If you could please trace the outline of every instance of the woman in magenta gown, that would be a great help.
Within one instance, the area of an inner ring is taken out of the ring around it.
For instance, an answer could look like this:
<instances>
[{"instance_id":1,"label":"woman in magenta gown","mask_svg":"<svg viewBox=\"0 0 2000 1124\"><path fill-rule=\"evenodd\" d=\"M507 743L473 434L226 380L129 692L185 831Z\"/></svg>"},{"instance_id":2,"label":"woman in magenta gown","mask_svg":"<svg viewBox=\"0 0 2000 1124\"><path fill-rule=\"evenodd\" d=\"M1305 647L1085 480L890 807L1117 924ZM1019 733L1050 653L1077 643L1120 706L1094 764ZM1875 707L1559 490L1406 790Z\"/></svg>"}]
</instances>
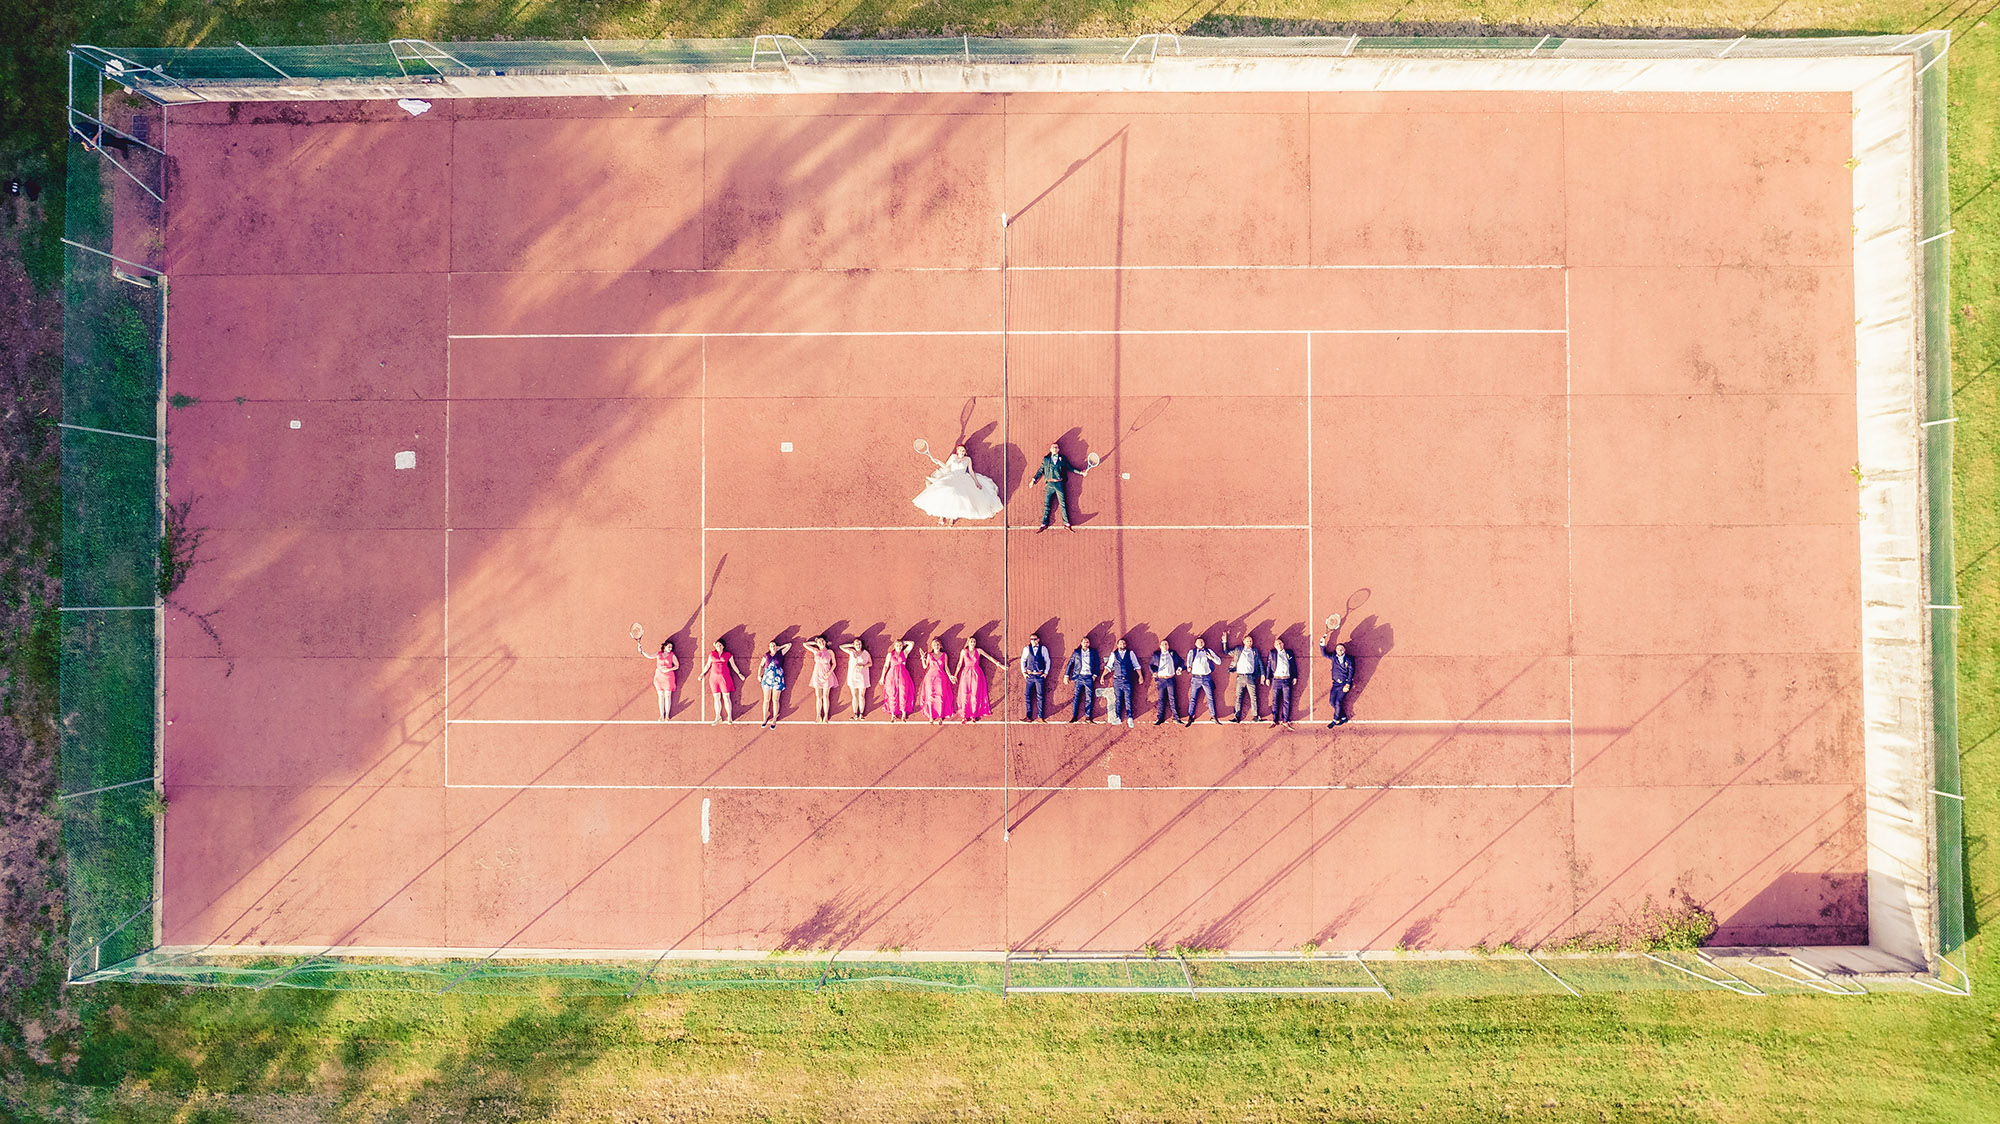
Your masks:
<instances>
[{"instance_id":1,"label":"woman in magenta gown","mask_svg":"<svg viewBox=\"0 0 2000 1124\"><path fill-rule=\"evenodd\" d=\"M918 701L926 717L935 725L955 714L955 687L950 672L950 660L940 640L933 638L923 656L925 675L918 694Z\"/></svg>"},{"instance_id":2,"label":"woman in magenta gown","mask_svg":"<svg viewBox=\"0 0 2000 1124\"><path fill-rule=\"evenodd\" d=\"M885 707L894 721L901 721L914 710L915 688L907 661L915 645L910 641L892 641L885 660L880 682Z\"/></svg>"},{"instance_id":3,"label":"woman in magenta gown","mask_svg":"<svg viewBox=\"0 0 2000 1124\"><path fill-rule=\"evenodd\" d=\"M1004 663L980 649L975 638L968 638L961 652L955 671L957 682L957 704L961 723L977 721L991 713L988 686L981 660L1004 669Z\"/></svg>"}]
</instances>

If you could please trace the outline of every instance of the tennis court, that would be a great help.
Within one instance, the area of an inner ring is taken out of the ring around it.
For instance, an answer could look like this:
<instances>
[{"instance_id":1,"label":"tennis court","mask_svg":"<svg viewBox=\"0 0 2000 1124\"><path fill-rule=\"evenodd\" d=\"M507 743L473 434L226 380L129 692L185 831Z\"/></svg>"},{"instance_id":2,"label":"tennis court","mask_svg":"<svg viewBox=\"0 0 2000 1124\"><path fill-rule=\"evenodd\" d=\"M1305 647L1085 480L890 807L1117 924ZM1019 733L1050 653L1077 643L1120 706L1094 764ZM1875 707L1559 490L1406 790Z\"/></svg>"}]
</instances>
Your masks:
<instances>
[{"instance_id":1,"label":"tennis court","mask_svg":"<svg viewBox=\"0 0 2000 1124\"><path fill-rule=\"evenodd\" d=\"M1719 944L1867 944L1871 929L1864 783L1863 536L1857 489L1856 98L1844 90L1605 91L1467 88L1419 90L966 91L454 98L168 106L170 339L169 488L206 535L165 629L163 946L393 950L1057 949L1533 946L1602 927L1684 894L1716 913ZM1021 724L1017 674L994 674L996 716L971 726L848 720L815 726L797 640L965 639L1009 659L1037 629L1051 647L1283 641L1307 660L1298 727L1153 725L1149 687L1137 727ZM695 657L719 636L744 664L771 639L794 643L782 726L711 725ZM911 441L963 442L1009 503L994 522L941 527L909 504L930 469ZM1102 464L1071 486L1078 533L1041 533L1033 463L1051 439ZM1352 725L1328 731L1318 623L1339 612L1360 665ZM662 724L631 623L684 656L674 716Z\"/></svg>"}]
</instances>

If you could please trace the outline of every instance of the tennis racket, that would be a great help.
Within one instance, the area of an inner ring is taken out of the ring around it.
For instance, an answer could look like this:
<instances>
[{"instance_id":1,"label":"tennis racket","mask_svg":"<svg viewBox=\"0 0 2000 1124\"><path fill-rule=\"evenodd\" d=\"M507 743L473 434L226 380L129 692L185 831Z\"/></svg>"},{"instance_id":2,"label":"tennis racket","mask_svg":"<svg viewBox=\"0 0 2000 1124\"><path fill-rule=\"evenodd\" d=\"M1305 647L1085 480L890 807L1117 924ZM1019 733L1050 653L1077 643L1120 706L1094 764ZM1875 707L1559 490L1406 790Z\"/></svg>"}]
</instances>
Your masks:
<instances>
[{"instance_id":1,"label":"tennis racket","mask_svg":"<svg viewBox=\"0 0 2000 1124\"><path fill-rule=\"evenodd\" d=\"M1325 626L1329 633L1336 632L1339 628L1342 621L1342 615L1337 613L1327 617L1325 621Z\"/></svg>"},{"instance_id":2,"label":"tennis racket","mask_svg":"<svg viewBox=\"0 0 2000 1124\"><path fill-rule=\"evenodd\" d=\"M1086 456L1086 471L1093 469L1101 463L1101 456L1094 452Z\"/></svg>"},{"instance_id":3,"label":"tennis racket","mask_svg":"<svg viewBox=\"0 0 2000 1124\"><path fill-rule=\"evenodd\" d=\"M629 631L630 637L636 641L642 638L643 634L643 626L639 623L635 622Z\"/></svg>"},{"instance_id":4,"label":"tennis racket","mask_svg":"<svg viewBox=\"0 0 2000 1124\"><path fill-rule=\"evenodd\" d=\"M920 438L914 440L913 444L913 448L915 452L921 455L930 456L930 449L927 440Z\"/></svg>"}]
</instances>

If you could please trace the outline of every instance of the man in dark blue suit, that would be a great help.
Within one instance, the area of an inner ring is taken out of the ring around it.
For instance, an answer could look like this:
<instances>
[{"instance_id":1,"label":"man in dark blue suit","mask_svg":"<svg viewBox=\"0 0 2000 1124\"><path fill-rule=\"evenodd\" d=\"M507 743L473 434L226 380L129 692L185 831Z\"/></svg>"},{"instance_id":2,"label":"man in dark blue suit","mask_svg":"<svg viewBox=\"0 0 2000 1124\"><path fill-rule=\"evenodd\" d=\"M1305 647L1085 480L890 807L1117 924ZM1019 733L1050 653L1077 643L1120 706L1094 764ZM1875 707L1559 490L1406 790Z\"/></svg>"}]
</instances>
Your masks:
<instances>
[{"instance_id":1,"label":"man in dark blue suit","mask_svg":"<svg viewBox=\"0 0 2000 1124\"><path fill-rule=\"evenodd\" d=\"M1065 670L1065 676L1072 684L1073 690L1071 723L1086 719L1094 723L1094 695L1096 681L1100 673L1100 662L1086 635L1069 658Z\"/></svg>"},{"instance_id":2,"label":"man in dark blue suit","mask_svg":"<svg viewBox=\"0 0 2000 1124\"><path fill-rule=\"evenodd\" d=\"M1144 669L1136 653L1131 651L1127 639L1120 637L1104 671L1112 678L1114 691L1113 702L1113 721L1122 721L1130 729L1134 724L1136 686Z\"/></svg>"},{"instance_id":3,"label":"man in dark blue suit","mask_svg":"<svg viewBox=\"0 0 2000 1124\"><path fill-rule=\"evenodd\" d=\"M1329 728L1344 724L1350 720L1346 710L1347 697L1351 691L1355 677L1355 664L1344 643L1332 642L1337 633L1329 633L1321 638L1321 651L1330 660L1330 700L1333 710L1333 718L1328 724Z\"/></svg>"},{"instance_id":4,"label":"man in dark blue suit","mask_svg":"<svg viewBox=\"0 0 2000 1124\"><path fill-rule=\"evenodd\" d=\"M1276 638L1266 660L1267 676L1271 685L1271 724L1291 727L1293 719L1293 690L1298 674L1297 658L1281 638Z\"/></svg>"},{"instance_id":5,"label":"man in dark blue suit","mask_svg":"<svg viewBox=\"0 0 2000 1124\"><path fill-rule=\"evenodd\" d=\"M1149 670L1158 698L1155 725L1163 724L1170 716L1177 722L1180 718L1176 695L1177 677L1181 670L1180 660L1163 636L1158 652L1152 659Z\"/></svg>"},{"instance_id":6,"label":"man in dark blue suit","mask_svg":"<svg viewBox=\"0 0 2000 1124\"><path fill-rule=\"evenodd\" d=\"M1038 634L1031 634L1021 656L1021 671L1024 677L1025 721L1044 721L1046 717L1046 689L1045 678L1051 667L1051 656L1049 650L1042 643Z\"/></svg>"}]
</instances>

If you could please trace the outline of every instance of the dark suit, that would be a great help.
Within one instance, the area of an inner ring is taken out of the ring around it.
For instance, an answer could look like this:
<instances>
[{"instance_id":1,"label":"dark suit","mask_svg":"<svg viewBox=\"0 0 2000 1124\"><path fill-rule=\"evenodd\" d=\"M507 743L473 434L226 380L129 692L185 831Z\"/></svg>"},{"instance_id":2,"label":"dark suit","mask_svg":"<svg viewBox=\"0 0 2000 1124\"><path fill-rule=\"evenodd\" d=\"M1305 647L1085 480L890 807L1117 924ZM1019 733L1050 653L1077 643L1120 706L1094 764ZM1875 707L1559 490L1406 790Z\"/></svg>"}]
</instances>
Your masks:
<instances>
[{"instance_id":1,"label":"dark suit","mask_svg":"<svg viewBox=\"0 0 2000 1124\"><path fill-rule=\"evenodd\" d=\"M1274 722L1288 723L1292 721L1293 689L1297 678L1298 668L1296 657L1289 649L1277 644L1270 652L1265 662L1272 687L1271 702L1271 715Z\"/></svg>"},{"instance_id":2,"label":"dark suit","mask_svg":"<svg viewBox=\"0 0 2000 1124\"><path fill-rule=\"evenodd\" d=\"M1178 720L1180 716L1176 695L1176 677L1180 669L1180 659L1169 649L1155 654L1152 660L1151 669L1155 678L1155 687L1158 698L1156 718L1156 725L1170 718Z\"/></svg>"},{"instance_id":3,"label":"dark suit","mask_svg":"<svg viewBox=\"0 0 2000 1124\"><path fill-rule=\"evenodd\" d=\"M1073 684L1072 713L1072 722L1082 719L1094 719L1094 698L1095 682L1100 672L1099 658L1093 649L1082 647L1072 652L1066 665L1065 676Z\"/></svg>"},{"instance_id":4,"label":"dark suit","mask_svg":"<svg viewBox=\"0 0 2000 1124\"><path fill-rule=\"evenodd\" d=\"M1071 524L1067 503L1065 482L1068 474L1073 471L1084 471L1077 466L1069 464L1063 456L1051 454L1043 457L1031 483L1045 481L1044 510L1040 526L1048 526L1052 512L1059 508L1065 527Z\"/></svg>"},{"instance_id":5,"label":"dark suit","mask_svg":"<svg viewBox=\"0 0 2000 1124\"><path fill-rule=\"evenodd\" d=\"M1114 690L1113 709L1113 719L1129 722L1134 716L1135 690L1142 671L1142 664L1135 653L1128 649L1123 651L1114 650L1109 657Z\"/></svg>"},{"instance_id":6,"label":"dark suit","mask_svg":"<svg viewBox=\"0 0 2000 1124\"><path fill-rule=\"evenodd\" d=\"M1330 684L1329 693L1333 711L1332 725L1348 721L1345 705L1355 679L1355 665L1351 653L1336 653L1331 646L1323 648L1323 653L1330 661Z\"/></svg>"},{"instance_id":7,"label":"dark suit","mask_svg":"<svg viewBox=\"0 0 2000 1124\"><path fill-rule=\"evenodd\" d=\"M1024 720L1033 721L1044 719L1046 710L1045 679L1051 665L1051 656L1046 646L1036 644L1025 646L1022 655L1022 667L1024 674L1024 699L1025 709Z\"/></svg>"}]
</instances>

